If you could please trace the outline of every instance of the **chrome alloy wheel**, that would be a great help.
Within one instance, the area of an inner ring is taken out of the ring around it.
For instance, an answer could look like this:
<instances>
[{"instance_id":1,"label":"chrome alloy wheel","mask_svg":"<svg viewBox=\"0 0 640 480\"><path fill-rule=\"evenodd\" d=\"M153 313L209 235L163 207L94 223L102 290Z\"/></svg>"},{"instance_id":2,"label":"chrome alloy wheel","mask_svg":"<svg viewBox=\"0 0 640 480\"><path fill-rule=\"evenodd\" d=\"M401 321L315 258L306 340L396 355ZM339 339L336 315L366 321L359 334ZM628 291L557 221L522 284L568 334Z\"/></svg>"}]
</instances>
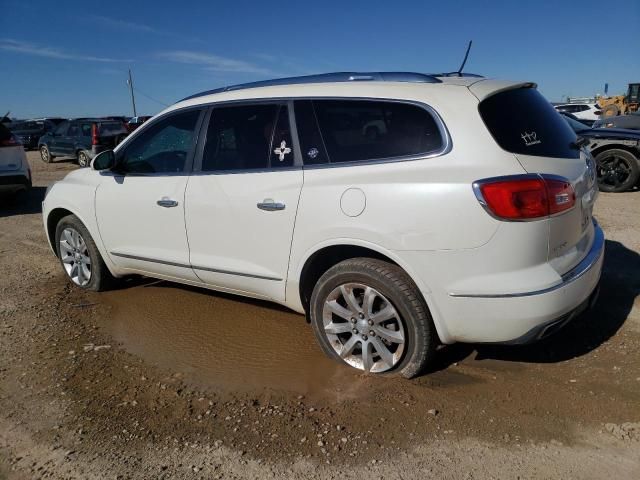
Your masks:
<instances>
[{"instance_id":1,"label":"chrome alloy wheel","mask_svg":"<svg viewBox=\"0 0 640 480\"><path fill-rule=\"evenodd\" d=\"M325 301L322 312L324 331L328 340L334 350L345 362L354 367L367 372L378 373L386 371L394 367L401 361L405 346L405 330L400 316L393 305L378 291L366 285L358 283L348 283L339 286L330 293Z\"/></svg>"},{"instance_id":2,"label":"chrome alloy wheel","mask_svg":"<svg viewBox=\"0 0 640 480\"><path fill-rule=\"evenodd\" d=\"M86 243L78 231L71 227L67 227L62 232L59 242L61 260L66 272L71 280L76 284L80 286L86 286L89 282L91 278L91 261Z\"/></svg>"}]
</instances>

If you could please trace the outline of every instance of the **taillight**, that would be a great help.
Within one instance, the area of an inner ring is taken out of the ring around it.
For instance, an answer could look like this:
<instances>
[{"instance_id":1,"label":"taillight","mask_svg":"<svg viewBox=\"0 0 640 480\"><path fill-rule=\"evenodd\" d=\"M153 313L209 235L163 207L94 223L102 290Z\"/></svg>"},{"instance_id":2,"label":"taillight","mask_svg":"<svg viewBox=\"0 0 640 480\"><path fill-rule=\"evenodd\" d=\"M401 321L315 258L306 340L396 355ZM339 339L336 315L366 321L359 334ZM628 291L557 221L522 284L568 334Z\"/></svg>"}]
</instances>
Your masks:
<instances>
[{"instance_id":1,"label":"taillight","mask_svg":"<svg viewBox=\"0 0 640 480\"><path fill-rule=\"evenodd\" d=\"M96 123L92 124L91 137L92 135L92 145L99 145L98 126Z\"/></svg>"},{"instance_id":2,"label":"taillight","mask_svg":"<svg viewBox=\"0 0 640 480\"><path fill-rule=\"evenodd\" d=\"M12 134L7 137L1 140L0 141L0 146L3 147L8 147L17 146L21 145L21 143L15 135Z\"/></svg>"},{"instance_id":3,"label":"taillight","mask_svg":"<svg viewBox=\"0 0 640 480\"><path fill-rule=\"evenodd\" d=\"M489 179L479 181L474 183L474 190L479 201L497 218L509 220L527 220L540 218L559 213L572 208L575 204L575 192L569 181L559 177L548 177L536 175L519 176Z\"/></svg>"}]
</instances>

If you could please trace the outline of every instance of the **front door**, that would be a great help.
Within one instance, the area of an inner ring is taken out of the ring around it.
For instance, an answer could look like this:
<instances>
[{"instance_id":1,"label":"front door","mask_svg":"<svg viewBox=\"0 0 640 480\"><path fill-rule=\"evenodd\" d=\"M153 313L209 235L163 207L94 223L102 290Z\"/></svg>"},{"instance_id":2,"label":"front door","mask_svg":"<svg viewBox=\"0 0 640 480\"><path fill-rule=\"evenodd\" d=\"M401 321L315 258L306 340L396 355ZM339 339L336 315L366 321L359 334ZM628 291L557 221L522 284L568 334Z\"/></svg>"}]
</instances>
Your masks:
<instances>
[{"instance_id":1,"label":"front door","mask_svg":"<svg viewBox=\"0 0 640 480\"><path fill-rule=\"evenodd\" d=\"M196 162L197 170L189 180L185 199L187 232L190 249L190 261L195 272L202 281L219 289L280 301L284 300L290 250L298 202L303 181L303 173L296 161L296 156L290 128L289 105L285 103L261 103L214 107L208 124L202 156Z\"/></svg>"},{"instance_id":2,"label":"front door","mask_svg":"<svg viewBox=\"0 0 640 480\"><path fill-rule=\"evenodd\" d=\"M193 109L168 115L146 126L117 153L117 165L114 171L101 173L103 177L96 194L96 213L101 237L111 259L118 267L134 272L153 274L171 278L198 281L189 264L189 252L185 229L184 206L185 192L196 142L196 133L202 111Z\"/></svg>"}]
</instances>

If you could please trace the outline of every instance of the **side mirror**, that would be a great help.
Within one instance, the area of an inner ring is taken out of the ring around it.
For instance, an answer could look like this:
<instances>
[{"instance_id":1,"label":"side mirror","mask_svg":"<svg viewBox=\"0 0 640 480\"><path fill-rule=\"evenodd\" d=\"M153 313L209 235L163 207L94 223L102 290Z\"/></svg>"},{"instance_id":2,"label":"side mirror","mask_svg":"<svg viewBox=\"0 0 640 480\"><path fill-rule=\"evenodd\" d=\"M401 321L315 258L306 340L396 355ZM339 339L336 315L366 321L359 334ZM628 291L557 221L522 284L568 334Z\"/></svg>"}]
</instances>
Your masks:
<instances>
[{"instance_id":1,"label":"side mirror","mask_svg":"<svg viewBox=\"0 0 640 480\"><path fill-rule=\"evenodd\" d=\"M106 151L102 152L95 157L94 158L91 163L91 168L96 171L108 170L114 167L116 162L115 154L111 149Z\"/></svg>"}]
</instances>

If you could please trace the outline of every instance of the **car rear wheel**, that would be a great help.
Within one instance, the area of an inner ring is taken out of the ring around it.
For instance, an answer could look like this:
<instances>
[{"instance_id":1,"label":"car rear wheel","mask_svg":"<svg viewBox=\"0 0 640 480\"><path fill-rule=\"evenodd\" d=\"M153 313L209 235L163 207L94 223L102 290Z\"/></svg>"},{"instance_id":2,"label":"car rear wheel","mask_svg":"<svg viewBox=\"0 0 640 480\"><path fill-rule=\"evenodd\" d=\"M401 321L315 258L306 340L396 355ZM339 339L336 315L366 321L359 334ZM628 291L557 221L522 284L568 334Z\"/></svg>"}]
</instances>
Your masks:
<instances>
[{"instance_id":1,"label":"car rear wheel","mask_svg":"<svg viewBox=\"0 0 640 480\"><path fill-rule=\"evenodd\" d=\"M640 176L640 164L638 158L628 151L619 149L610 149L599 153L595 158L597 166L597 172L599 187L600 190L606 192L623 192L629 190L637 183Z\"/></svg>"},{"instance_id":2,"label":"car rear wheel","mask_svg":"<svg viewBox=\"0 0 640 480\"><path fill-rule=\"evenodd\" d=\"M320 345L329 356L366 373L401 375L409 379L419 373L434 357L436 346L436 332L427 307L417 287L406 273L397 266L380 260L367 258L347 259L329 269L318 281L313 292L310 305L311 323Z\"/></svg>"},{"instance_id":3,"label":"car rear wheel","mask_svg":"<svg viewBox=\"0 0 640 480\"><path fill-rule=\"evenodd\" d=\"M108 270L101 257L99 251L87 229L75 215L69 215L62 218L57 225L55 237L55 245L61 265L70 281L77 286L84 289L98 291L105 290L110 285L113 278Z\"/></svg>"},{"instance_id":4,"label":"car rear wheel","mask_svg":"<svg viewBox=\"0 0 640 480\"><path fill-rule=\"evenodd\" d=\"M46 163L50 163L54 158L51 154L47 146L43 144L40 148L40 154L42 161Z\"/></svg>"},{"instance_id":5,"label":"car rear wheel","mask_svg":"<svg viewBox=\"0 0 640 480\"><path fill-rule=\"evenodd\" d=\"M84 168L89 166L90 162L90 158L87 151L81 150L77 152L77 158L78 164L79 166Z\"/></svg>"}]
</instances>

